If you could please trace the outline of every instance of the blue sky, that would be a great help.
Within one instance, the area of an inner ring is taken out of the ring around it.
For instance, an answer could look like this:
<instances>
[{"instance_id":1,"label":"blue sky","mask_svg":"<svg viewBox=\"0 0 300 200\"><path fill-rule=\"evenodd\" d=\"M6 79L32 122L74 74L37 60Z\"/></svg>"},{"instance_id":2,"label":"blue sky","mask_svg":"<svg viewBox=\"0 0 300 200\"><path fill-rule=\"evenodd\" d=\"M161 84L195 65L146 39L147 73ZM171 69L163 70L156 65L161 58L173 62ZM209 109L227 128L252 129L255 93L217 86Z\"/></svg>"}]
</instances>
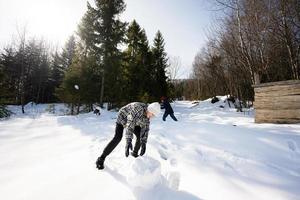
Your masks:
<instances>
[{"instance_id":1,"label":"blue sky","mask_svg":"<svg viewBox=\"0 0 300 200\"><path fill-rule=\"evenodd\" d=\"M211 23L214 13L209 11L209 6L205 0L127 0L127 9L123 16L126 21L130 21L134 19L145 29L151 43L157 30L161 31L165 39L167 53L172 56L180 56L183 65L181 73L183 77L189 74L195 54L203 47L206 39L206 33Z\"/></svg>"},{"instance_id":2,"label":"blue sky","mask_svg":"<svg viewBox=\"0 0 300 200\"><path fill-rule=\"evenodd\" d=\"M182 77L186 77L190 71L195 54L203 47L206 39L206 33L212 21L212 16L214 13L209 11L208 0L125 0L127 7L126 12L122 15L122 19L131 22L134 18L145 29L151 44L157 30L161 31L165 39L167 53L172 56L180 56L183 66L181 70ZM22 1L18 0L0 0L0 46L2 47L9 43L12 38L12 34L16 33L16 27L26 24L29 34L42 37L55 45L61 46L71 34L75 31L80 20L86 9L86 0L26 0Z\"/></svg>"}]
</instances>

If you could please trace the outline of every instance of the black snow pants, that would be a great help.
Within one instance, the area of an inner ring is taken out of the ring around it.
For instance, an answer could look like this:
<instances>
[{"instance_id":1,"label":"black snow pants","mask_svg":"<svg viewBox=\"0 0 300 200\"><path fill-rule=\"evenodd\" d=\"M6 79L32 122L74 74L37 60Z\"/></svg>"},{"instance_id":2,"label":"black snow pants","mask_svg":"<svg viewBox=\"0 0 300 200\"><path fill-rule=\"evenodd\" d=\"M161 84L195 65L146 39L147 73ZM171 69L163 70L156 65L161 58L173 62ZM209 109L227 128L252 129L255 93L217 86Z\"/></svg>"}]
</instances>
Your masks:
<instances>
[{"instance_id":1,"label":"black snow pants","mask_svg":"<svg viewBox=\"0 0 300 200\"><path fill-rule=\"evenodd\" d=\"M175 118L174 113L171 113L165 112L163 116L163 121L166 121L167 116L170 115L171 117L174 121L178 121L176 117Z\"/></svg>"},{"instance_id":2,"label":"black snow pants","mask_svg":"<svg viewBox=\"0 0 300 200\"><path fill-rule=\"evenodd\" d=\"M113 138L107 145L104 149L102 154L101 157L104 160L115 148L119 143L121 140L123 135L123 131L124 129L122 125L117 123L116 122L115 134ZM136 135L136 140L133 152L138 153L138 152L140 148L141 143L140 142L140 137L141 127L137 126L135 126L134 133L135 137Z\"/></svg>"}]
</instances>

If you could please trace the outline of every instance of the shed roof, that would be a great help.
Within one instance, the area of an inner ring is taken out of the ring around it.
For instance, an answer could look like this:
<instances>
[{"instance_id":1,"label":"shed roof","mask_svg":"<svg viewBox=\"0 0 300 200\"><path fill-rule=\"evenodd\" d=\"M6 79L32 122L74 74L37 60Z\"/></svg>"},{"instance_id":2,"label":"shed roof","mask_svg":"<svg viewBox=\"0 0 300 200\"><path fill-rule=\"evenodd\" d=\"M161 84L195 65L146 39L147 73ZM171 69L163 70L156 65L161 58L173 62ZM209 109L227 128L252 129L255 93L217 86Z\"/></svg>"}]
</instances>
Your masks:
<instances>
[{"instance_id":1,"label":"shed roof","mask_svg":"<svg viewBox=\"0 0 300 200\"><path fill-rule=\"evenodd\" d=\"M289 80L287 81L283 81L273 82L258 84L252 86L255 88L265 87L274 86L287 85L291 85L300 84L300 80Z\"/></svg>"}]
</instances>

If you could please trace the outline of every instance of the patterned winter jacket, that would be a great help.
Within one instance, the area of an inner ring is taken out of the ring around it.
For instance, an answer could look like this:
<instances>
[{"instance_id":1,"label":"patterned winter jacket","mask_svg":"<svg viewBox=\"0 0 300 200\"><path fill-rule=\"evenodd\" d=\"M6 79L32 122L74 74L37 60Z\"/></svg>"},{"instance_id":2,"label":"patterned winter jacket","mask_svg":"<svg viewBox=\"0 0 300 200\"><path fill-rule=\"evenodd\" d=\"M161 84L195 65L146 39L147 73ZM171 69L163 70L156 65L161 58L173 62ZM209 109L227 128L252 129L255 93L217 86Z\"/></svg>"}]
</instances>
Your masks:
<instances>
[{"instance_id":1,"label":"patterned winter jacket","mask_svg":"<svg viewBox=\"0 0 300 200\"><path fill-rule=\"evenodd\" d=\"M133 102L121 108L119 111L117 119L117 123L121 124L125 128L127 128L126 135L126 139L133 139L133 135L135 127L136 126L140 126L141 128L141 133L140 131L141 137L141 142L143 143L147 143L150 121L146 116L147 106L146 104L138 102Z\"/></svg>"}]
</instances>

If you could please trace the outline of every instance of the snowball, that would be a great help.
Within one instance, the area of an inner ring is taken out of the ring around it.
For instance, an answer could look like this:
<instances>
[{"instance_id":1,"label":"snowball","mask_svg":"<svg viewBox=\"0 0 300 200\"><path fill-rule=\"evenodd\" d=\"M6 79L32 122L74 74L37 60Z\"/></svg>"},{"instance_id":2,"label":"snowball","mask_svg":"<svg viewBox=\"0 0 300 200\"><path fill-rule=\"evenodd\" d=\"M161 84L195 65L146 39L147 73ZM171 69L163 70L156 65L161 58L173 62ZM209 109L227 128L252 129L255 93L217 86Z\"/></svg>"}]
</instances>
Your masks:
<instances>
[{"instance_id":1,"label":"snowball","mask_svg":"<svg viewBox=\"0 0 300 200\"><path fill-rule=\"evenodd\" d=\"M132 163L130 167L130 171L127 177L127 181L131 186L136 187L141 187L145 189L151 189L161 181L161 169L160 162L152 158L148 157L139 157Z\"/></svg>"}]
</instances>

